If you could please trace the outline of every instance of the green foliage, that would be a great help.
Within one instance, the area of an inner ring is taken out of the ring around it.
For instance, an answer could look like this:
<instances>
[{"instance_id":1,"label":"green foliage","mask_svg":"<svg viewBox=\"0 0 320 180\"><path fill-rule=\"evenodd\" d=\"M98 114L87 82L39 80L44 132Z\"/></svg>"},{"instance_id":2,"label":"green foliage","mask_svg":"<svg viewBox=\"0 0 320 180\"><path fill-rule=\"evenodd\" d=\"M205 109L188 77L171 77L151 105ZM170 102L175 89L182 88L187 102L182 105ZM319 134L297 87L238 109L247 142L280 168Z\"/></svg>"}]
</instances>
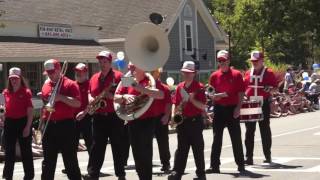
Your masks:
<instances>
[{"instance_id":1,"label":"green foliage","mask_svg":"<svg viewBox=\"0 0 320 180\"><path fill-rule=\"evenodd\" d=\"M231 32L231 42L232 46L231 50L233 66L243 69L247 67L247 62L244 60L249 58L250 51L254 49L260 49L267 53L270 61L275 64L287 64L308 66L314 62L319 62L320 58L320 52L319 48L320 40L320 23L319 19L320 15L320 1L316 0L284 0L280 1L276 0L213 0L206 2L212 13L218 20L223 29Z\"/></svg>"}]
</instances>

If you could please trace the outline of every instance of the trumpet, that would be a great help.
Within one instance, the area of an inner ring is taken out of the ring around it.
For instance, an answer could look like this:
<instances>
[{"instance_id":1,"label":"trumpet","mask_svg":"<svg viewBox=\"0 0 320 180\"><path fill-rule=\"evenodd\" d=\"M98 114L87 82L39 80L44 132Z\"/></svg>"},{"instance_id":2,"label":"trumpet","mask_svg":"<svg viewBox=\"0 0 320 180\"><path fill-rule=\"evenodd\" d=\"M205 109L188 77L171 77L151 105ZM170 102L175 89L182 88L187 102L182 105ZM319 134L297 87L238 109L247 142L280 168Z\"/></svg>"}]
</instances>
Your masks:
<instances>
[{"instance_id":1,"label":"trumpet","mask_svg":"<svg viewBox=\"0 0 320 180\"><path fill-rule=\"evenodd\" d=\"M206 89L207 94L210 95L214 94L215 92L214 86L213 88L211 85L208 85Z\"/></svg>"},{"instance_id":2,"label":"trumpet","mask_svg":"<svg viewBox=\"0 0 320 180\"><path fill-rule=\"evenodd\" d=\"M177 109L172 119L172 121L171 128L175 128L181 124L183 123L184 119L183 115L182 115L184 107L186 103L187 102L181 102L177 107Z\"/></svg>"},{"instance_id":3,"label":"trumpet","mask_svg":"<svg viewBox=\"0 0 320 180\"><path fill-rule=\"evenodd\" d=\"M56 95L59 91L61 87L62 83L63 76L65 75L68 65L67 61L64 61L63 65L61 69L61 76L55 86L52 92L48 102L45 106L45 109L49 112L51 113L55 111L54 107L55 103Z\"/></svg>"}]
</instances>

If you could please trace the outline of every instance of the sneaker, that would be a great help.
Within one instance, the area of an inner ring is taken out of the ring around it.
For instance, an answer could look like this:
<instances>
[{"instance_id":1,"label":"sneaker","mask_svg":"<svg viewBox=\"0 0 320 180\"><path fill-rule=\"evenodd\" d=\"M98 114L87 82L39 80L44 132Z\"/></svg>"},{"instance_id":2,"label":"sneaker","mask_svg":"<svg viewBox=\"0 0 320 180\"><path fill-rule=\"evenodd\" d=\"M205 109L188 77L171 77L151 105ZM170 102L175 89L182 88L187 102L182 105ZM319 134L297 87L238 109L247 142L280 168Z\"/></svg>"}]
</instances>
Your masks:
<instances>
[{"instance_id":1,"label":"sneaker","mask_svg":"<svg viewBox=\"0 0 320 180\"><path fill-rule=\"evenodd\" d=\"M63 169L60 171L64 174L67 174L65 169Z\"/></svg>"},{"instance_id":2,"label":"sneaker","mask_svg":"<svg viewBox=\"0 0 320 180\"><path fill-rule=\"evenodd\" d=\"M205 171L205 172L209 174L216 173L220 173L220 168L218 167L210 167L210 168Z\"/></svg>"},{"instance_id":3,"label":"sneaker","mask_svg":"<svg viewBox=\"0 0 320 180\"><path fill-rule=\"evenodd\" d=\"M245 160L245 164L249 165L253 165L253 159L252 158L248 158Z\"/></svg>"},{"instance_id":4,"label":"sneaker","mask_svg":"<svg viewBox=\"0 0 320 180\"><path fill-rule=\"evenodd\" d=\"M173 171L174 172L170 172L172 173L168 176L168 180L181 180L182 176L182 175L177 173L177 172Z\"/></svg>"}]
</instances>

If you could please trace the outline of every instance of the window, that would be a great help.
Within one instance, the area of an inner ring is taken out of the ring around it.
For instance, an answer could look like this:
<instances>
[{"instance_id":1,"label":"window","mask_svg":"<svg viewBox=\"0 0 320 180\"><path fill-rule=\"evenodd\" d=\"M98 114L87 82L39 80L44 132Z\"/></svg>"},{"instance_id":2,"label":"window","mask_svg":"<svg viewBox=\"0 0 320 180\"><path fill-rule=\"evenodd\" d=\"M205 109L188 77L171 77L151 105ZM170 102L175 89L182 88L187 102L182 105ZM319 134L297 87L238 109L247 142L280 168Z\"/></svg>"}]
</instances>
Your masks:
<instances>
[{"instance_id":1,"label":"window","mask_svg":"<svg viewBox=\"0 0 320 180\"><path fill-rule=\"evenodd\" d=\"M184 23L185 41L185 53L188 55L192 55L194 53L193 46L193 35L192 22L190 21L185 21Z\"/></svg>"}]
</instances>

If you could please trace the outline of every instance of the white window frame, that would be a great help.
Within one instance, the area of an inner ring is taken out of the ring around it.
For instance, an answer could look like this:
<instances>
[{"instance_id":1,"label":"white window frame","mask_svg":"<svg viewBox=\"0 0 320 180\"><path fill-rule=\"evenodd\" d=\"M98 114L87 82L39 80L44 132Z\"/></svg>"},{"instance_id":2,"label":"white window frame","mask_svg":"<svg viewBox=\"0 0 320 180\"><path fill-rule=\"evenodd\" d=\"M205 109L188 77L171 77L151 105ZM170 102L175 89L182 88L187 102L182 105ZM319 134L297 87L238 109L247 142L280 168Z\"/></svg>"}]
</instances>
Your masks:
<instances>
[{"instance_id":1,"label":"white window frame","mask_svg":"<svg viewBox=\"0 0 320 180\"><path fill-rule=\"evenodd\" d=\"M184 37L185 43L184 50L186 55L192 55L194 52L193 34L193 25L192 21L185 20L184 23ZM191 47L192 45L191 51L188 51L187 48L187 38L190 38L188 37L187 36L187 26L190 26L190 29L191 33L190 31L191 37L190 36L191 40Z\"/></svg>"}]
</instances>

